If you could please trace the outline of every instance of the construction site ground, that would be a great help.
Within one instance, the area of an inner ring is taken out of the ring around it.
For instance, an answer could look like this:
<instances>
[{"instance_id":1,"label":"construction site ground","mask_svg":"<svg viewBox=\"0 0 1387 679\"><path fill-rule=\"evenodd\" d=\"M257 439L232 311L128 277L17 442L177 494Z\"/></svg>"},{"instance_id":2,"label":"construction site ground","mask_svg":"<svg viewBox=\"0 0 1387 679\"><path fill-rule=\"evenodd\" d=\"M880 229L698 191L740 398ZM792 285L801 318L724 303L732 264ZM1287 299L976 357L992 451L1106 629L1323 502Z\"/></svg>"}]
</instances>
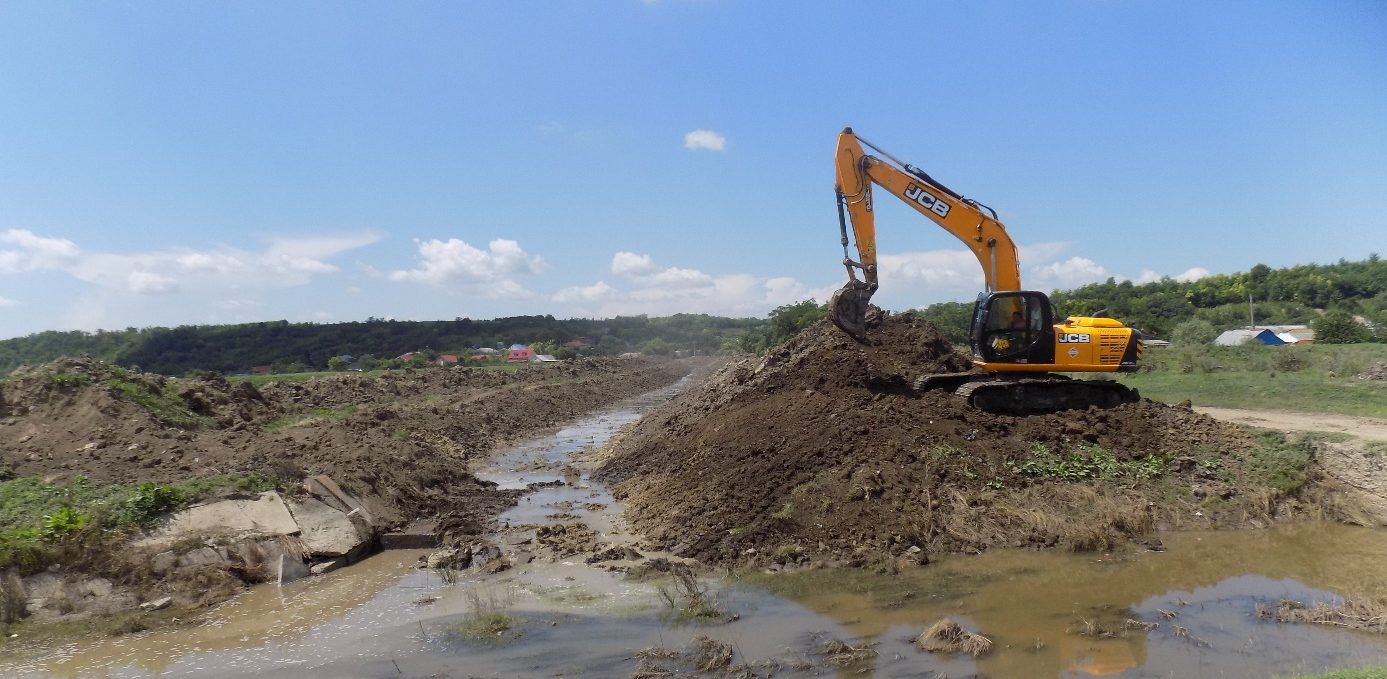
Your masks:
<instances>
[{"instance_id":1,"label":"construction site ground","mask_svg":"<svg viewBox=\"0 0 1387 679\"><path fill-rule=\"evenodd\" d=\"M709 573L780 574L790 583L816 583L811 574L850 571L922 585L933 561L964 569L954 555L991 553L1003 548L1096 556L1159 552L1182 531L1259 528L1310 520L1374 526L1387 524L1387 494L1372 443L1251 429L1183 407L1151 402L1021 417L983 413L948 393L918 393L910 386L921 376L971 367L927 322L912 315L875 313L861 343L821 321L765 356L724 360L591 359L513 373L438 369L254 386L216 376L174 380L75 358L18 373L2 386L0 464L7 478L106 484L171 483L243 473L293 484L306 476L327 475L362 502L383 531L426 519L440 548L418 554L429 567L428 587L449 588L461 573L470 594L453 602L447 625L423 612L413 616L421 636L395 639L431 655L452 648L453 625L513 607L516 587L529 591L519 601L559 600L567 610L600 600L648 607L663 596L677 612L695 608ZM60 571L105 579L142 601L170 592L185 611L205 608L243 589L245 581L211 577L203 567L156 575L140 563L151 556L114 539L98 543L113 551L56 565ZM817 658L818 641L771 635L763 643L796 645L811 668L863 661L852 644ZM661 662L644 657L632 677L651 667L696 669L698 653L673 650ZM717 604L693 624L731 625L752 612ZM816 584L777 585L758 585L779 596ZM871 587L909 599L916 590L877 583ZM751 608L780 609L782 602L755 594ZM603 677L614 660L595 658L588 674ZM543 617L521 616L531 637ZM436 658L412 665L437 673ZM627 399L650 392L636 407Z\"/></svg>"}]
</instances>

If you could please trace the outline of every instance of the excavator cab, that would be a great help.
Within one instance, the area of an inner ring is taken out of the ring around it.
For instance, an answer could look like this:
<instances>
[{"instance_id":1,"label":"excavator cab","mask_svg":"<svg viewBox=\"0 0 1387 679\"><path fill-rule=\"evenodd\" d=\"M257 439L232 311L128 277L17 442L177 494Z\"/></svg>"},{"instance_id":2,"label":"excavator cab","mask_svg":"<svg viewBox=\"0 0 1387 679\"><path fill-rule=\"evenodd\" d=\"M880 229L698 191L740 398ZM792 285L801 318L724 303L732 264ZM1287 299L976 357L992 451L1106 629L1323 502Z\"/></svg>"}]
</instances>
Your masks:
<instances>
[{"instance_id":1,"label":"excavator cab","mask_svg":"<svg viewBox=\"0 0 1387 679\"><path fill-rule=\"evenodd\" d=\"M1044 293L1033 291L1006 291L980 294L976 300L969 335L974 356L986 363L1019 364L1054 364L1055 342L1053 328L1053 313L1049 299Z\"/></svg>"}]
</instances>

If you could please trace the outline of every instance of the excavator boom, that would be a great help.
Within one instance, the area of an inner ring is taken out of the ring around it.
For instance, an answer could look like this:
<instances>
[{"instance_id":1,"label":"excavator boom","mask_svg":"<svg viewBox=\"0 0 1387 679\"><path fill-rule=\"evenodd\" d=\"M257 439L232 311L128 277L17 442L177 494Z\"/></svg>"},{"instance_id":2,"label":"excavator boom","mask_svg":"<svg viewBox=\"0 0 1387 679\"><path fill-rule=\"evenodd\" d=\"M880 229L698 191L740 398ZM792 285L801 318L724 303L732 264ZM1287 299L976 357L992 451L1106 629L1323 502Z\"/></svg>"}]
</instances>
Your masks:
<instances>
[{"instance_id":1,"label":"excavator boom","mask_svg":"<svg viewBox=\"0 0 1387 679\"><path fill-rule=\"evenodd\" d=\"M969 332L975 365L983 371L921 377L917 389L948 389L968 399L969 403L988 410L1024 414L1091 406L1111 406L1137 399L1136 392L1117 383L1073 380L1046 373L1135 371L1141 352L1140 333L1113 319L1088 317L1056 318L1046 294L1022 289L1017 247L993 210L944 186L919 168L901 161L846 128L839 134L835 160L841 243L849 281L829 299L829 316L840 329L865 342L868 306L879 285L873 193L874 185L890 193L963 242L977 259L983 271L986 289L975 305ZM854 261L848 248L855 241L858 257ZM880 156L866 153L864 146L875 150Z\"/></svg>"},{"instance_id":2,"label":"excavator boom","mask_svg":"<svg viewBox=\"0 0 1387 679\"><path fill-rule=\"evenodd\" d=\"M1020 272L1016 245L991 209L952 191L915 166L901 162L853 132L851 128L846 128L839 134L835 161L841 237L850 283L836 294L830 305L833 320L840 328L860 338L869 299L878 287L873 184L878 185L959 239L973 252L984 272L987 291L1021 289ZM849 220L860 258L854 261L849 255L848 225ZM882 157L866 154L864 145L876 150ZM863 280L859 281L855 275L862 270Z\"/></svg>"}]
</instances>

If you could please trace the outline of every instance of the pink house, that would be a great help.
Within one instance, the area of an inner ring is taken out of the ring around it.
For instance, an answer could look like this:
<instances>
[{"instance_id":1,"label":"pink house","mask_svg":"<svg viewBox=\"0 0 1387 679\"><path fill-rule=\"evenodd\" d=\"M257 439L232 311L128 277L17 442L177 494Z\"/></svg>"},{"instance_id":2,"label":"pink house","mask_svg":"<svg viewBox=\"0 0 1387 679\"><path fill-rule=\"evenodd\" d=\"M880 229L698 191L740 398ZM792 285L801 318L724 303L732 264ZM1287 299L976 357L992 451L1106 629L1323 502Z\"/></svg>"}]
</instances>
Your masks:
<instances>
[{"instance_id":1,"label":"pink house","mask_svg":"<svg viewBox=\"0 0 1387 679\"><path fill-rule=\"evenodd\" d=\"M529 362L535 354L534 350L528 347L514 348L510 349L507 358L507 362Z\"/></svg>"}]
</instances>

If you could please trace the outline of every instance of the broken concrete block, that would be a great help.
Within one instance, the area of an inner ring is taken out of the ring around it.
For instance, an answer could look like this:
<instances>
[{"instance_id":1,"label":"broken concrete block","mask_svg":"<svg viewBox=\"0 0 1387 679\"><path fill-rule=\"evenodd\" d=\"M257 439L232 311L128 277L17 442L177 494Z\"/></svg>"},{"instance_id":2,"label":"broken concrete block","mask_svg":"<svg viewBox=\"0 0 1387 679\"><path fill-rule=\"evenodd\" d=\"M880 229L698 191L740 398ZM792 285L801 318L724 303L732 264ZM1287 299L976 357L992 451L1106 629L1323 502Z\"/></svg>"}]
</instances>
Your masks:
<instances>
[{"instance_id":1,"label":"broken concrete block","mask_svg":"<svg viewBox=\"0 0 1387 679\"><path fill-rule=\"evenodd\" d=\"M226 563L226 560L219 551L210 547L202 547L188 552L179 557L177 561L178 565L182 567L193 567Z\"/></svg>"},{"instance_id":2,"label":"broken concrete block","mask_svg":"<svg viewBox=\"0 0 1387 679\"><path fill-rule=\"evenodd\" d=\"M291 501L291 511L299 526L301 539L308 554L320 556L341 556L350 553L363 543L370 539L370 532L363 534L357 523L353 522L347 515L314 498L302 498Z\"/></svg>"},{"instance_id":3,"label":"broken concrete block","mask_svg":"<svg viewBox=\"0 0 1387 679\"><path fill-rule=\"evenodd\" d=\"M343 558L339 559L335 559L314 564L310 568L311 575L322 575L342 567L347 564L347 559Z\"/></svg>"},{"instance_id":4,"label":"broken concrete block","mask_svg":"<svg viewBox=\"0 0 1387 679\"><path fill-rule=\"evenodd\" d=\"M166 596L140 604L140 608L149 611L154 611L161 610L170 606L173 600L171 596Z\"/></svg>"},{"instance_id":5,"label":"broken concrete block","mask_svg":"<svg viewBox=\"0 0 1387 679\"><path fill-rule=\"evenodd\" d=\"M165 551L154 555L150 561L150 568L156 574L162 575L173 569L177 564L177 555L172 551Z\"/></svg>"},{"instance_id":6,"label":"broken concrete block","mask_svg":"<svg viewBox=\"0 0 1387 679\"><path fill-rule=\"evenodd\" d=\"M253 499L224 500L187 508L166 519L161 526L148 537L137 542L135 546L168 546L186 537L205 535L259 536L294 535L300 529L278 492L268 491Z\"/></svg>"},{"instance_id":7,"label":"broken concrete block","mask_svg":"<svg viewBox=\"0 0 1387 679\"><path fill-rule=\"evenodd\" d=\"M303 562L296 558L285 554L281 554L278 561L275 580L277 584L282 585L301 579L310 575L311 571Z\"/></svg>"},{"instance_id":8,"label":"broken concrete block","mask_svg":"<svg viewBox=\"0 0 1387 679\"><path fill-rule=\"evenodd\" d=\"M305 479L304 487L308 492L327 504L344 512L358 510L367 523L374 525L374 520L370 513L359 500L342 489L331 478L324 475L317 475Z\"/></svg>"},{"instance_id":9,"label":"broken concrete block","mask_svg":"<svg viewBox=\"0 0 1387 679\"><path fill-rule=\"evenodd\" d=\"M401 530L383 534L381 538L381 547L386 550L401 549L430 549L438 547L439 543L436 534L436 520L418 520L410 523Z\"/></svg>"}]
</instances>

